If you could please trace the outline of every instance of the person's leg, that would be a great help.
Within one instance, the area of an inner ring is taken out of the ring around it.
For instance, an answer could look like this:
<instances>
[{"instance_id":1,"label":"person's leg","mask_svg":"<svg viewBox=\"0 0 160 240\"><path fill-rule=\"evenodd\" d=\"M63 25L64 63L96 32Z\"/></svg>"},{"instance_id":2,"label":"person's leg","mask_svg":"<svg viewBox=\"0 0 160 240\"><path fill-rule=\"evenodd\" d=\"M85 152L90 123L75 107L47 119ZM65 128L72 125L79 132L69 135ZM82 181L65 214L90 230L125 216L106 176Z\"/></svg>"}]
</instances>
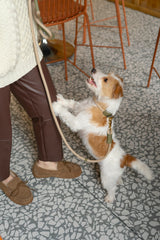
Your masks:
<instances>
[{"instance_id":1,"label":"person's leg","mask_svg":"<svg viewBox=\"0 0 160 240\"><path fill-rule=\"evenodd\" d=\"M33 196L29 188L16 174L11 171L10 170L10 158L11 154L12 136L12 131L10 115L10 107L9 109L10 101L10 86L6 86L8 87L0 88L0 113L1 111L0 118L0 188L5 194L8 197L14 202L21 205L26 205L32 202L33 198Z\"/></svg>"},{"instance_id":2,"label":"person's leg","mask_svg":"<svg viewBox=\"0 0 160 240\"><path fill-rule=\"evenodd\" d=\"M11 90L14 95L18 100L32 119L35 135L38 147L38 157L40 161L47 162L54 162L61 161L63 157L62 149L62 145L61 138L59 134L55 124L52 118L49 106L46 95L41 78L39 72L38 67L36 67L16 82L11 85ZM56 101L56 92L51 79L50 75L46 66L42 60L42 65L43 69L49 89L52 101Z\"/></svg>"},{"instance_id":3,"label":"person's leg","mask_svg":"<svg viewBox=\"0 0 160 240\"><path fill-rule=\"evenodd\" d=\"M11 90L14 95L19 101L29 115L32 119L34 129L38 147L38 154L39 160L34 163L32 170L34 176L38 178L54 177L65 178L73 178L78 177L81 173L81 168L76 164L68 162L61 161L63 157L62 147L62 143L61 138L51 114L50 108L48 102L40 74L39 73L38 67L36 67L16 82L11 85ZM56 92L51 79L49 72L44 61L42 61L42 66L46 80L50 93L52 101L56 100Z\"/></svg>"},{"instance_id":4,"label":"person's leg","mask_svg":"<svg viewBox=\"0 0 160 240\"><path fill-rule=\"evenodd\" d=\"M1 88L0 89L0 132L0 182L8 178L10 174L10 157L11 153L12 135L11 123L10 114L10 110L9 106L10 102L10 88L8 85L7 87Z\"/></svg>"}]
</instances>

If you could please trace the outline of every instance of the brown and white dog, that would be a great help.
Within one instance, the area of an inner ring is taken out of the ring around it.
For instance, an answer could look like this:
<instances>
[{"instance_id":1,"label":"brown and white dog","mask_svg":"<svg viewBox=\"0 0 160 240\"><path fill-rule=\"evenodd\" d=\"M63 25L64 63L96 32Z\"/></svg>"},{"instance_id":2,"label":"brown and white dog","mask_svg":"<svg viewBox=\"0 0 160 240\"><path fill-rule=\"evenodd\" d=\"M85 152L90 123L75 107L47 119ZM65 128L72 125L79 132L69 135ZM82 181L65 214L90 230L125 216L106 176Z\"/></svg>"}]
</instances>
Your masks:
<instances>
[{"instance_id":1,"label":"brown and white dog","mask_svg":"<svg viewBox=\"0 0 160 240\"><path fill-rule=\"evenodd\" d=\"M106 140L107 136L106 135L109 125L107 117L103 115L101 108L105 109L109 112L114 116L118 109L122 100L123 94L123 81L120 77L116 76L112 73L108 74L104 74L96 69L91 69L92 76L87 82L87 86L95 93L97 104L91 97L79 102L72 100L64 99L62 95L57 96L58 101L53 103L53 108L56 115L74 132L78 132L84 144L88 150L91 155L96 159L103 158L103 160L99 163L100 167L101 177L101 181L103 186L107 191L107 195L105 199L108 202L114 202L115 196L116 186L120 179L125 167L130 167L136 170L140 173L144 175L148 180L152 180L152 172L146 164L135 158L129 155L124 152L115 136L113 129L112 132L112 144L111 151L107 155L108 148L108 144ZM112 130L113 128L113 121L112 123Z\"/></svg>"}]
</instances>

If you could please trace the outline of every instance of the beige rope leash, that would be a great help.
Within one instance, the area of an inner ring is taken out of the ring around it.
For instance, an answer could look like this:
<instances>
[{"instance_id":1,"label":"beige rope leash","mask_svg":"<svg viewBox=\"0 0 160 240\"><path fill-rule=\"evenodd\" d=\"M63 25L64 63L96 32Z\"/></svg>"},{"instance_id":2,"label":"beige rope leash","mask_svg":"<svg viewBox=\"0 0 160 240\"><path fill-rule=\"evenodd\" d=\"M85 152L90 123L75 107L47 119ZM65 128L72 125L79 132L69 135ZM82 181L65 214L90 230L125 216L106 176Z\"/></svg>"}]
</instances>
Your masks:
<instances>
[{"instance_id":1,"label":"beige rope leash","mask_svg":"<svg viewBox=\"0 0 160 240\"><path fill-rule=\"evenodd\" d=\"M29 18L30 22L31 30L33 41L33 43L35 54L36 59L38 67L42 80L46 93L48 101L52 115L58 130L64 142L70 151L78 158L87 162L93 163L97 163L102 161L105 159L103 158L96 160L91 160L83 157L76 153L71 147L68 143L66 139L63 134L56 116L53 110L52 103L50 95L48 88L41 65L38 53L38 51L37 46L36 41L37 43L34 31L33 17L32 12L32 5L31 1L33 0L28 0L29 12ZM109 145L108 150L106 156L108 155L111 150L112 141ZM111 126L112 122L110 124L110 129L111 131Z\"/></svg>"}]
</instances>

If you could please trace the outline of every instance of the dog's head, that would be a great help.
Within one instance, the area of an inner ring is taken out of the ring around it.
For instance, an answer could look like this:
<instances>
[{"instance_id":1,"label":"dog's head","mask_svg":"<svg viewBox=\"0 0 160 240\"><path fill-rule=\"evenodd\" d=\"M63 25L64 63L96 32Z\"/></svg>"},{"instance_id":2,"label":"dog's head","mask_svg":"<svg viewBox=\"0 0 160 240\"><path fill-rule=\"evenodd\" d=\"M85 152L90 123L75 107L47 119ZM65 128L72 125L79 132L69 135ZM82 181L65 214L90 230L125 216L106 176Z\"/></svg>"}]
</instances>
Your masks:
<instances>
[{"instance_id":1,"label":"dog's head","mask_svg":"<svg viewBox=\"0 0 160 240\"><path fill-rule=\"evenodd\" d=\"M107 99L117 99L123 97L123 80L119 77L113 74L114 73L105 74L98 70L94 69L92 69L91 74L92 74L91 78L87 80L87 84L89 88L93 91L98 98L104 97Z\"/></svg>"}]
</instances>

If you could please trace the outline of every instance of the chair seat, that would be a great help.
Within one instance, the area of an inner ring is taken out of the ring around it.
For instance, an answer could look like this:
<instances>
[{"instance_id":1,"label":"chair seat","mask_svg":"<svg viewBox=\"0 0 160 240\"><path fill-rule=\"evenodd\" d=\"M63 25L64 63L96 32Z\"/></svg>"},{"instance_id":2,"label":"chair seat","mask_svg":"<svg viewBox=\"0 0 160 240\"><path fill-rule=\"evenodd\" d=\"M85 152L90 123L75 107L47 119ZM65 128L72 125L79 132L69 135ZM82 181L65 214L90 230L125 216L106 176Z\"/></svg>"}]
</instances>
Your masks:
<instances>
[{"instance_id":1,"label":"chair seat","mask_svg":"<svg viewBox=\"0 0 160 240\"><path fill-rule=\"evenodd\" d=\"M84 10L84 5L78 4L73 0L68 0L66 1L62 0L59 0L55 1L50 1L50 2L49 6L45 5L44 7L43 2L39 1L39 8L41 13L41 17L44 24L46 25L50 25L59 24L64 22L69 21L73 18L74 18L82 14Z\"/></svg>"}]
</instances>

